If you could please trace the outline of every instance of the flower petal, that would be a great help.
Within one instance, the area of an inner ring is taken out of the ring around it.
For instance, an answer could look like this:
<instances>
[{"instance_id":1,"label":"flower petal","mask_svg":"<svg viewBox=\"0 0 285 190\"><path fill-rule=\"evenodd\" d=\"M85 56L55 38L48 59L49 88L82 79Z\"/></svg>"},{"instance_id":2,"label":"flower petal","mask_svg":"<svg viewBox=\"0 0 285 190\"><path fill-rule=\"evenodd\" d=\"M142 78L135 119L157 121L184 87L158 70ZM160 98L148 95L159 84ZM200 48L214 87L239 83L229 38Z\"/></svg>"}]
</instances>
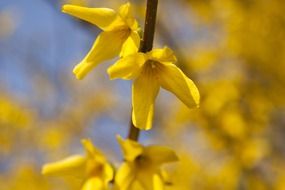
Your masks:
<instances>
[{"instance_id":1,"label":"flower petal","mask_svg":"<svg viewBox=\"0 0 285 190\"><path fill-rule=\"evenodd\" d=\"M42 174L47 175L70 175L75 176L84 177L85 166L86 162L86 158L80 155L73 155L75 156L71 156L64 159L56 162L50 163L44 165L42 170Z\"/></svg>"},{"instance_id":2,"label":"flower petal","mask_svg":"<svg viewBox=\"0 0 285 190\"><path fill-rule=\"evenodd\" d=\"M125 57L132 54L137 53L139 48L140 42L140 37L138 33L133 31L132 30L129 36L125 42L124 43L122 47L122 49L120 53L120 57Z\"/></svg>"},{"instance_id":3,"label":"flower petal","mask_svg":"<svg viewBox=\"0 0 285 190\"><path fill-rule=\"evenodd\" d=\"M120 51L122 46L128 35L128 33L124 30L120 30L122 31L108 32L102 32L97 38L93 46L89 52L83 60L77 65L75 67L73 71L77 78L79 79L83 79L86 75L89 72L95 67L103 61L114 58L115 56L119 54Z\"/></svg>"},{"instance_id":4,"label":"flower petal","mask_svg":"<svg viewBox=\"0 0 285 190\"><path fill-rule=\"evenodd\" d=\"M115 182L118 189L123 190L129 190L132 185L135 179L135 170L133 166L128 163L123 163L118 170L115 178Z\"/></svg>"},{"instance_id":5,"label":"flower petal","mask_svg":"<svg viewBox=\"0 0 285 190\"><path fill-rule=\"evenodd\" d=\"M102 154L99 150L94 147L92 141L89 139L82 139L81 142L86 151L87 154L90 155L102 155Z\"/></svg>"},{"instance_id":6,"label":"flower petal","mask_svg":"<svg viewBox=\"0 0 285 190\"><path fill-rule=\"evenodd\" d=\"M164 163L178 161L178 157L177 156L173 150L167 147L162 146L152 145L153 146L149 146L145 147L143 154L144 155L150 159L152 164L159 166Z\"/></svg>"},{"instance_id":7,"label":"flower petal","mask_svg":"<svg viewBox=\"0 0 285 190\"><path fill-rule=\"evenodd\" d=\"M138 28L138 24L133 15L132 8L131 9L131 4L128 2L124 4L119 7L119 9L118 13L125 22L129 27L130 28L133 30L137 30Z\"/></svg>"},{"instance_id":8,"label":"flower petal","mask_svg":"<svg viewBox=\"0 0 285 190\"><path fill-rule=\"evenodd\" d=\"M101 151L95 147L93 145L91 140L89 139L83 139L81 142L83 145L87 155L90 160L89 160L92 164L93 166L94 164L98 165L106 163L106 161L105 157ZM87 166L86 166L87 168L89 167ZM88 161L87 163L89 163Z\"/></svg>"},{"instance_id":9,"label":"flower petal","mask_svg":"<svg viewBox=\"0 0 285 190\"><path fill-rule=\"evenodd\" d=\"M116 29L114 28L119 28L127 24L123 21L114 10L106 8L90 8L72 5L67 4L62 7L63 12L73 16L91 23L97 26L103 30L106 31L110 31Z\"/></svg>"},{"instance_id":10,"label":"flower petal","mask_svg":"<svg viewBox=\"0 0 285 190\"><path fill-rule=\"evenodd\" d=\"M134 81L132 88L132 105L133 109L132 114L132 120L135 126L140 129L144 130L148 130L152 127L152 123L154 111L154 106L155 100L159 91L159 86L154 74L150 72L148 72L142 71L142 72L138 78Z\"/></svg>"},{"instance_id":11,"label":"flower petal","mask_svg":"<svg viewBox=\"0 0 285 190\"><path fill-rule=\"evenodd\" d=\"M136 142L128 139L125 140L123 139L119 136L117 136L117 139L121 147L124 157L125 160L131 162L133 162L138 156L142 154L143 150L143 146Z\"/></svg>"},{"instance_id":12,"label":"flower petal","mask_svg":"<svg viewBox=\"0 0 285 190\"><path fill-rule=\"evenodd\" d=\"M155 174L153 177L153 190L164 190L164 182L158 174Z\"/></svg>"},{"instance_id":13,"label":"flower petal","mask_svg":"<svg viewBox=\"0 0 285 190\"><path fill-rule=\"evenodd\" d=\"M173 51L169 48L165 46L163 49L154 49L146 54L150 57L150 59L158 60L156 61L160 62L175 62L177 61L176 56L175 56Z\"/></svg>"},{"instance_id":14,"label":"flower petal","mask_svg":"<svg viewBox=\"0 0 285 190\"><path fill-rule=\"evenodd\" d=\"M106 190L107 188L104 184L102 180L103 179L101 179L97 177L91 177L93 178L88 178L84 183L82 188L80 189L83 190Z\"/></svg>"},{"instance_id":15,"label":"flower petal","mask_svg":"<svg viewBox=\"0 0 285 190\"><path fill-rule=\"evenodd\" d=\"M141 71L142 67L145 62L145 57L143 53L137 53L126 57L119 60L114 64L108 68L108 73L110 77L112 80L118 78L126 79L128 80L133 79L137 77Z\"/></svg>"},{"instance_id":16,"label":"flower petal","mask_svg":"<svg viewBox=\"0 0 285 190\"><path fill-rule=\"evenodd\" d=\"M114 170L112 166L108 163L107 162L104 166L103 170L104 176L102 177L106 180L104 180L106 185L111 181L113 180L114 176Z\"/></svg>"},{"instance_id":17,"label":"flower petal","mask_svg":"<svg viewBox=\"0 0 285 190\"><path fill-rule=\"evenodd\" d=\"M161 86L165 89L173 93L185 104L189 107L197 106L199 105L200 97L199 92L197 88L191 79L188 78L178 67L173 64L164 64L162 68L159 73L159 81Z\"/></svg>"}]
</instances>

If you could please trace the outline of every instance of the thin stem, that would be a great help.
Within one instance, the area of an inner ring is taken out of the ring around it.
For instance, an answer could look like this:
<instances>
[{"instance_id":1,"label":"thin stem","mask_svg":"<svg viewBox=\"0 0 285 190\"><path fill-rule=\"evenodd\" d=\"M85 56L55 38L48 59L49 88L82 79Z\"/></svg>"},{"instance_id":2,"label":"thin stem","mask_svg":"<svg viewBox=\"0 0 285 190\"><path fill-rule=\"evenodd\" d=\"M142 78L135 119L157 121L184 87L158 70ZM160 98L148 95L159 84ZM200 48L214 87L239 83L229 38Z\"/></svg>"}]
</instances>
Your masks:
<instances>
[{"instance_id":1,"label":"thin stem","mask_svg":"<svg viewBox=\"0 0 285 190\"><path fill-rule=\"evenodd\" d=\"M128 138L135 141L138 141L139 136L140 132L140 129L136 128L133 123L131 118L130 122L130 126L129 131Z\"/></svg>"},{"instance_id":2,"label":"thin stem","mask_svg":"<svg viewBox=\"0 0 285 190\"><path fill-rule=\"evenodd\" d=\"M147 0L147 5L145 22L144 33L143 38L140 49L140 52L144 52L145 53L152 50L154 37L155 30L156 18L157 10L158 0Z\"/></svg>"},{"instance_id":3,"label":"thin stem","mask_svg":"<svg viewBox=\"0 0 285 190\"><path fill-rule=\"evenodd\" d=\"M158 0L147 0L147 4L145 21L144 32L143 39L142 39L139 52L141 52L145 53L152 50L154 37L155 30L156 18L157 12ZM135 141L138 141L139 136L140 132L140 129L136 128L133 123L131 118L130 122L130 126L129 131L128 138Z\"/></svg>"}]
</instances>

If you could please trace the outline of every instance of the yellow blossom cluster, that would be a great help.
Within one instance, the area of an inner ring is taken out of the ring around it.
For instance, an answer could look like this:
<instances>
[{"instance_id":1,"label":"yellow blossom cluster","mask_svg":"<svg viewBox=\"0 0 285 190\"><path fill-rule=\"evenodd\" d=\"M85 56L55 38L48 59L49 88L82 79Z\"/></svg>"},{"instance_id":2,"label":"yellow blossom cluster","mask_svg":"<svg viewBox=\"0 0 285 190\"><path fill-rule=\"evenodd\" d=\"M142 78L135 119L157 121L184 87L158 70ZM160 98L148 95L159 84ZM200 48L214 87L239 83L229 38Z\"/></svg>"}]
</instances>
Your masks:
<instances>
[{"instance_id":1,"label":"yellow blossom cluster","mask_svg":"<svg viewBox=\"0 0 285 190\"><path fill-rule=\"evenodd\" d=\"M166 47L162 49L155 49L145 53L139 52L141 38L139 34L140 28L132 13L130 3L126 3L119 8L117 12L111 9L105 8L89 8L72 5L64 5L62 9L63 12L84 20L97 26L104 31L96 38L93 46L85 58L72 70L78 79L83 79L91 70L104 61L118 56L121 58L107 70L111 79L115 79L119 78L129 80L134 80L132 91L132 120L134 127L144 130L148 130L152 128L152 124L155 100L161 87L173 93L184 103L189 107L198 106L200 98L199 91L193 82L174 64L177 60L173 52L170 48ZM44 165L42 173L46 175L75 175L83 179L81 190L105 190L109 189L109 183L114 182L113 188L120 190L162 190L167 182L160 167L164 163L176 161L177 157L173 151L165 147L157 146L149 146L145 147L135 141L128 139L124 141L121 137L117 137L124 154L124 162L114 176L115 172L111 165L99 151L93 147L92 143L88 140L83 140L82 142L87 152L87 156L75 155L67 158L61 161Z\"/></svg>"}]
</instances>

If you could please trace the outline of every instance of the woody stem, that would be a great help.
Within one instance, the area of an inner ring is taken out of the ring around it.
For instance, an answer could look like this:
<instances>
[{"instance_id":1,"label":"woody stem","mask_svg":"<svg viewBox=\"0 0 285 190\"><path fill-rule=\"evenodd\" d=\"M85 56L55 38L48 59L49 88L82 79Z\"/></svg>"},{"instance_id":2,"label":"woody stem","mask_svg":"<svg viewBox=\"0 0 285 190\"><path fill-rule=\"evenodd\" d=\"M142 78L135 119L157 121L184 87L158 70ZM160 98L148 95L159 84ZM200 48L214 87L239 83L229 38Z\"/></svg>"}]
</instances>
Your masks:
<instances>
[{"instance_id":1,"label":"woody stem","mask_svg":"<svg viewBox=\"0 0 285 190\"><path fill-rule=\"evenodd\" d=\"M156 18L157 12L158 0L147 0L146 14L145 19L144 31L143 38L141 41L139 52L141 52L145 53L152 50L154 37L155 31ZM140 132L140 129L136 128L133 123L131 118L129 131L128 138L135 141L138 141L139 136Z\"/></svg>"}]
</instances>

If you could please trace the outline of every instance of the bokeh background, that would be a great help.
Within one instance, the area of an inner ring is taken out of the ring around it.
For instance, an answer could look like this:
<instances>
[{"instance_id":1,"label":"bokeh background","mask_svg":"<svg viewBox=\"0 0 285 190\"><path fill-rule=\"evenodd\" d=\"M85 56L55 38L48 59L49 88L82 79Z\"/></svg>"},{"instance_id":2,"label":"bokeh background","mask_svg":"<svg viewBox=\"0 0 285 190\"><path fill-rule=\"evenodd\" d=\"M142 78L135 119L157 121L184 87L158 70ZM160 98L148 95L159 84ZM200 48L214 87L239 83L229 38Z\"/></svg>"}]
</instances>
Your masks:
<instances>
[{"instance_id":1,"label":"bokeh background","mask_svg":"<svg viewBox=\"0 0 285 190\"><path fill-rule=\"evenodd\" d=\"M154 130L142 133L140 140L145 144L155 144L167 145L175 149L181 161L168 167L173 184L166 189L191 190L230 190L243 189L258 190L285 190L285 23L285 0L164 0L159 2L158 19L154 47L161 47L166 44L174 50L178 58L178 65L198 86L201 96L201 108L189 110L171 94L162 90L156 102ZM44 163L57 160L72 154L83 152L80 142L81 138L91 138L95 145L103 150L115 165L119 163L122 156L115 138L116 133L126 137L130 118L131 83L127 81L109 81L106 70L113 60L99 66L82 81L76 80L72 73L72 69L86 54L100 31L96 27L61 13L61 4L68 3L85 6L118 8L125 0L1 0L0 5L0 190L37 189L50 190L79 189L79 182L71 179L49 178L41 175L41 167ZM134 7L136 17L143 27L145 0L130 0Z\"/></svg>"}]
</instances>

